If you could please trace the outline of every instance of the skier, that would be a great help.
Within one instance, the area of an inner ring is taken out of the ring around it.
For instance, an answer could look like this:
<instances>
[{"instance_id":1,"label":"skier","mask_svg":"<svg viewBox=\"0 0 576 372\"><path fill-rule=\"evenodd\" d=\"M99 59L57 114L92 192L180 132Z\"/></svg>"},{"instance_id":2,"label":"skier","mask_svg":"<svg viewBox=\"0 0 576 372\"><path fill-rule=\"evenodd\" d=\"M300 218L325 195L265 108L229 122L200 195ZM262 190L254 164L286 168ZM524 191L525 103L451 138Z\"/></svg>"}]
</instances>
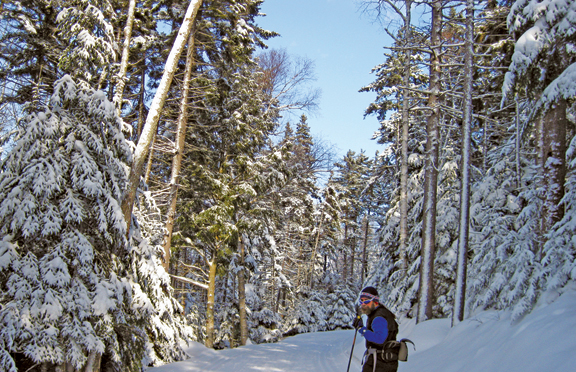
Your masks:
<instances>
[{"instance_id":1,"label":"skier","mask_svg":"<svg viewBox=\"0 0 576 372\"><path fill-rule=\"evenodd\" d=\"M395 341L398 331L398 326L393 313L380 303L377 290L373 287L368 286L362 290L359 297L359 313L368 315L365 327L360 316L356 317L353 325L366 340L366 351L363 358L363 367L362 372L396 372L398 367L398 360L397 349L389 349L384 346L389 341Z\"/></svg>"}]
</instances>

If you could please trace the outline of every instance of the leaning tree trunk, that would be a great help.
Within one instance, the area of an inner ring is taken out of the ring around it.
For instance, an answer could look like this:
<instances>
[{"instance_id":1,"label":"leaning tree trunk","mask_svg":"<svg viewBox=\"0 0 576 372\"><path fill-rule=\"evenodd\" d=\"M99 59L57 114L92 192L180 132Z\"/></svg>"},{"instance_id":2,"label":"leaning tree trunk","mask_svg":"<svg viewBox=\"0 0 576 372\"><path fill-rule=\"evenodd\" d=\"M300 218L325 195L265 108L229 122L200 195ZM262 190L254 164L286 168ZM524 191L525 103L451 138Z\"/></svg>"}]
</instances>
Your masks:
<instances>
[{"instance_id":1,"label":"leaning tree trunk","mask_svg":"<svg viewBox=\"0 0 576 372\"><path fill-rule=\"evenodd\" d=\"M164 237L164 266L166 271L169 272L171 251L171 241L175 217L181 165L184 152L186 129L187 129L188 103L189 92L194 60L194 32L191 32L188 42L188 48L186 60L179 116L177 123L176 146L174 155L172 159L172 166L170 184L170 200L167 212L166 231Z\"/></svg>"},{"instance_id":2,"label":"leaning tree trunk","mask_svg":"<svg viewBox=\"0 0 576 372\"><path fill-rule=\"evenodd\" d=\"M143 125L143 121L145 105L145 95L146 89L145 91L146 86L145 82L146 74L146 68L145 63L141 63L141 69L142 67L141 75L140 90L139 94L138 109L137 132L136 138L139 139L141 135Z\"/></svg>"},{"instance_id":3,"label":"leaning tree trunk","mask_svg":"<svg viewBox=\"0 0 576 372\"><path fill-rule=\"evenodd\" d=\"M452 317L452 326L456 325L464 319L467 265L469 231L470 189L470 162L471 140L472 110L472 88L474 28L474 0L466 0L466 32L465 49L464 78L463 120L462 141L462 153L461 174L462 180L460 198L460 210L457 271L456 280L456 291L454 301L454 307Z\"/></svg>"},{"instance_id":4,"label":"leaning tree trunk","mask_svg":"<svg viewBox=\"0 0 576 372\"><path fill-rule=\"evenodd\" d=\"M430 93L428 105L432 112L427 121L427 133L424 195L421 250L420 279L417 319L417 323L431 318L434 299L434 285L433 281L434 271L435 247L436 213L438 167L439 141L439 114L438 93L440 89L440 34L442 11L442 0L435 0L432 4L431 49L430 83L429 87Z\"/></svg>"},{"instance_id":5,"label":"leaning tree trunk","mask_svg":"<svg viewBox=\"0 0 576 372\"><path fill-rule=\"evenodd\" d=\"M124 30L124 41L120 66L120 70L118 74L118 80L113 100L114 103L119 117L121 114L124 88L126 83L126 74L128 66L129 50L135 15L136 0L129 0L128 16Z\"/></svg>"},{"instance_id":6,"label":"leaning tree trunk","mask_svg":"<svg viewBox=\"0 0 576 372\"><path fill-rule=\"evenodd\" d=\"M163 107L181 55L190 34L198 10L202 3L202 0L191 0L177 37L171 50L166 63L163 75L151 105L142 133L135 150L127 187L124 193L121 207L126 223L127 235L130 229L131 217L137 190L154 134L156 131L161 111Z\"/></svg>"},{"instance_id":7,"label":"leaning tree trunk","mask_svg":"<svg viewBox=\"0 0 576 372\"><path fill-rule=\"evenodd\" d=\"M154 159L154 148L156 141L157 133L155 132L152 138L149 151L145 169L144 174L144 183L148 184L149 182L151 172Z\"/></svg>"}]
</instances>

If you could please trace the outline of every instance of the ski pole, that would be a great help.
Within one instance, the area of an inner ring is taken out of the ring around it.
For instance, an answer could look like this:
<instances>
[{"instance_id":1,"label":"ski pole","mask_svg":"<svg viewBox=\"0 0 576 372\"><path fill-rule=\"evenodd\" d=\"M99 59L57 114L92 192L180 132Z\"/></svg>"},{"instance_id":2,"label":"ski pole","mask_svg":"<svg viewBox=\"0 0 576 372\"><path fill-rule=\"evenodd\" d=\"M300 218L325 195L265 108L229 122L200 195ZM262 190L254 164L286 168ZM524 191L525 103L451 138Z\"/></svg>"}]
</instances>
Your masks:
<instances>
[{"instance_id":1,"label":"ski pole","mask_svg":"<svg viewBox=\"0 0 576 372\"><path fill-rule=\"evenodd\" d=\"M353 342L349 359L347 370L347 372L349 372L351 362L354 348L355 344L356 337L358 330L356 327L355 332Z\"/></svg>"}]
</instances>

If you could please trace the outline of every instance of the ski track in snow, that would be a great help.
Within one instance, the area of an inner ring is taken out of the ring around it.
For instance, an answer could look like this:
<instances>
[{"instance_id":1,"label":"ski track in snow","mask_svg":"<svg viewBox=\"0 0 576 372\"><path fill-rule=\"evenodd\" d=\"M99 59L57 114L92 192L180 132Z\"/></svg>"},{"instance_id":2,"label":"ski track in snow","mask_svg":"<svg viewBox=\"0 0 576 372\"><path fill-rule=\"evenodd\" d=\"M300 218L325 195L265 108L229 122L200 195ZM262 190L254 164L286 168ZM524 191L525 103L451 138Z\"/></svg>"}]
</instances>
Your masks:
<instances>
[{"instance_id":1,"label":"ski track in snow","mask_svg":"<svg viewBox=\"0 0 576 372\"><path fill-rule=\"evenodd\" d=\"M195 355L191 359L159 367L147 369L151 372L157 372L238 371L305 372L344 371L347 366L354 334L350 329L341 331L324 332L304 334L293 337L289 337L277 343L244 346L236 349L214 350L206 349L202 344L194 344L186 351L191 355ZM360 361L364 348L364 339L357 335L350 371L358 371L360 367Z\"/></svg>"}]
</instances>

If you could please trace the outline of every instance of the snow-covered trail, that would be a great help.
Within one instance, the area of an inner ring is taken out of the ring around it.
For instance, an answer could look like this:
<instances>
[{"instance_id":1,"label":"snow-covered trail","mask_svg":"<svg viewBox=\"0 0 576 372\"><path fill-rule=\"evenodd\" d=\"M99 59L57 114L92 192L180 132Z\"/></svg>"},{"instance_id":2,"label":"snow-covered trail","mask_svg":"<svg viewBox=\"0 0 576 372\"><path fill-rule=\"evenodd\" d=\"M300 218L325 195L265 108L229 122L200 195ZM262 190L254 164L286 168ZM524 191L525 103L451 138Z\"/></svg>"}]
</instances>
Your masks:
<instances>
[{"instance_id":1,"label":"snow-covered trail","mask_svg":"<svg viewBox=\"0 0 576 372\"><path fill-rule=\"evenodd\" d=\"M576 282L571 289L559 297L555 294L541 298L539 305L520 322L511 322L510 311L482 311L452 328L449 319L434 319L416 325L414 319L405 319L400 323L399 338L407 337L416 343L416 351L409 345L409 359L407 363L400 363L398 372L557 372L576 372ZM354 330L345 330L296 335L274 344L250 345L233 349L216 351L195 343L188 348L189 360L149 369L148 372L187 372L191 371L214 372L243 372L258 371L281 372L345 372L354 336ZM361 371L360 359L364 351L364 338L357 336L350 372Z\"/></svg>"},{"instance_id":2,"label":"snow-covered trail","mask_svg":"<svg viewBox=\"0 0 576 372\"><path fill-rule=\"evenodd\" d=\"M287 338L277 343L271 344L250 345L233 349L217 350L211 350L198 343L193 345L186 350L193 357L189 360L175 363L160 367L147 369L151 372L217 371L228 372L244 371L295 372L300 371L321 372L346 371L355 331L349 330L341 331L310 333ZM350 371L358 371L360 367L360 359L364 349L363 338L358 335L354 351L354 355Z\"/></svg>"}]
</instances>

